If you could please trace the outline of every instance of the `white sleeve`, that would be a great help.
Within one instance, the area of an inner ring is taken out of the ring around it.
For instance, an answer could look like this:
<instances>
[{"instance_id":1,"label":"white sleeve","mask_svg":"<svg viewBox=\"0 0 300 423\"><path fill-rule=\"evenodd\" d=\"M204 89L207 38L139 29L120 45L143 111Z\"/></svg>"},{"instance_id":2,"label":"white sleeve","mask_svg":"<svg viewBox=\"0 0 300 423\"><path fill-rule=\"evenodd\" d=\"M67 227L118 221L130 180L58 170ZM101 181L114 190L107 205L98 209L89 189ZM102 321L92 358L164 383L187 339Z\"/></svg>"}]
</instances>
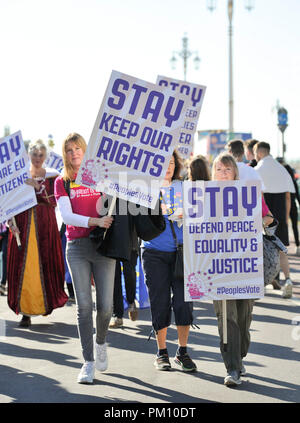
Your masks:
<instances>
[{"instance_id":1,"label":"white sleeve","mask_svg":"<svg viewBox=\"0 0 300 423\"><path fill-rule=\"evenodd\" d=\"M88 223L89 217L73 213L71 204L70 200L68 196L62 196L58 199L57 203L59 211L61 215L63 221L66 225L80 227L89 228Z\"/></svg>"}]
</instances>

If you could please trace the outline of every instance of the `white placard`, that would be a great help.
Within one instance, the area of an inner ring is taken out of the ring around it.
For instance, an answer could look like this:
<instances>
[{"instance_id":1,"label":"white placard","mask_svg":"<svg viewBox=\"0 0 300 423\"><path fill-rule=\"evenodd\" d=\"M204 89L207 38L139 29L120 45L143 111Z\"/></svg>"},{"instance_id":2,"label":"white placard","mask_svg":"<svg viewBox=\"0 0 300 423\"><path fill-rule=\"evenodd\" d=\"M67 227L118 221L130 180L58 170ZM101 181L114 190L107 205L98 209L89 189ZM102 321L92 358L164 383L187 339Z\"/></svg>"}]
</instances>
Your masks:
<instances>
[{"instance_id":1,"label":"white placard","mask_svg":"<svg viewBox=\"0 0 300 423\"><path fill-rule=\"evenodd\" d=\"M15 133L0 139L0 222L3 222L24 211L36 205L37 203L35 192L33 187L25 184L26 179L30 178L30 162L22 137L21 130Z\"/></svg>"},{"instance_id":2,"label":"white placard","mask_svg":"<svg viewBox=\"0 0 300 423\"><path fill-rule=\"evenodd\" d=\"M93 131L79 171L76 179L77 183L123 199L138 204L154 209L159 196L159 188L167 170L172 153L177 143L186 112L187 104L185 96L175 93L168 87L162 87L116 71L112 71L106 92L95 123Z\"/></svg>"},{"instance_id":3,"label":"white placard","mask_svg":"<svg viewBox=\"0 0 300 423\"><path fill-rule=\"evenodd\" d=\"M194 182L184 181L184 259L185 301L193 301L234 299L259 298L264 296L263 264L262 222L262 209L261 186L260 181L198 181Z\"/></svg>"},{"instance_id":4,"label":"white placard","mask_svg":"<svg viewBox=\"0 0 300 423\"><path fill-rule=\"evenodd\" d=\"M196 130L206 90L206 86L196 84L185 81L176 80L165 76L158 76L156 83L161 87L170 87L174 92L179 93L185 96L188 102L188 107L186 111L184 122L180 132L180 134L176 148L177 148L183 159L188 159L193 151L194 137Z\"/></svg>"}]
</instances>

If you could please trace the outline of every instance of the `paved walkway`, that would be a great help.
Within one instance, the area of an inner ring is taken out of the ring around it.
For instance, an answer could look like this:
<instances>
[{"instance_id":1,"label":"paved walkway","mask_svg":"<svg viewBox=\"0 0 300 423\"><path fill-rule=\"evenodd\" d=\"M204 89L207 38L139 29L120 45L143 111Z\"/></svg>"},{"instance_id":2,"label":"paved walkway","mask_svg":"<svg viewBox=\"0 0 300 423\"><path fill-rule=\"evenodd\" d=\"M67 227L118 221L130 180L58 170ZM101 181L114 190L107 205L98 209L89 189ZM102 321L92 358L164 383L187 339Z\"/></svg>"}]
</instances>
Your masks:
<instances>
[{"instance_id":1,"label":"paved walkway","mask_svg":"<svg viewBox=\"0 0 300 423\"><path fill-rule=\"evenodd\" d=\"M153 365L156 343L153 337L148 341L151 326L149 309L140 310L139 319L134 323L125 317L123 329L110 330L108 335L109 353L109 369L103 373L97 373L94 385L80 385L75 382L81 365L81 354L76 325L76 305L68 305L61 309L56 310L48 317L36 316L30 329L22 329L18 327L19 318L7 306L7 297L0 296L0 403L106 403L107 409L126 403L136 404L147 403L170 404L224 403L300 403L300 327L296 323L300 324L300 258L290 254L291 276L294 283L294 294L292 299L281 299L281 293L268 286L265 297L256 301L251 332L252 340L249 353L245 361L248 373L240 387L228 388L223 385L225 370L220 354L216 320L211 302L195 303L195 322L201 329L191 328L189 351L198 366L198 372L193 374L182 373L173 363L173 370L169 372L158 372ZM168 346L170 354L174 356L176 349L176 327L171 326L168 333Z\"/></svg>"}]
</instances>

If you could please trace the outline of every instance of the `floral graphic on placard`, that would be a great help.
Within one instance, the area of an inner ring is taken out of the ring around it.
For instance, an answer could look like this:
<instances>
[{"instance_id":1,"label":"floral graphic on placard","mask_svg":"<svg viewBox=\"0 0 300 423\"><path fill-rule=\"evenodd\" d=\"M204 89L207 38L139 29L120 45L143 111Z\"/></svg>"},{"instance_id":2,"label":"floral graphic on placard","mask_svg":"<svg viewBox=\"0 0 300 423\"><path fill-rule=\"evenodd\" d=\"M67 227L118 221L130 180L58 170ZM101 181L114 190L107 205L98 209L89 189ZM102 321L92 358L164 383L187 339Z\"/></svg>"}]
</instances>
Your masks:
<instances>
[{"instance_id":1,"label":"floral graphic on placard","mask_svg":"<svg viewBox=\"0 0 300 423\"><path fill-rule=\"evenodd\" d=\"M189 293L191 299L199 299L205 295L207 295L211 293L212 288L212 284L211 277L206 274L208 273L204 272L197 271L192 273L188 275L188 278L187 289Z\"/></svg>"},{"instance_id":2,"label":"floral graphic on placard","mask_svg":"<svg viewBox=\"0 0 300 423\"><path fill-rule=\"evenodd\" d=\"M105 162L100 163L102 162L98 159L95 163L95 159L90 159L85 161L84 167L82 167L81 180L83 185L90 186L96 186L98 181L102 183L108 178L108 170L106 167Z\"/></svg>"}]
</instances>

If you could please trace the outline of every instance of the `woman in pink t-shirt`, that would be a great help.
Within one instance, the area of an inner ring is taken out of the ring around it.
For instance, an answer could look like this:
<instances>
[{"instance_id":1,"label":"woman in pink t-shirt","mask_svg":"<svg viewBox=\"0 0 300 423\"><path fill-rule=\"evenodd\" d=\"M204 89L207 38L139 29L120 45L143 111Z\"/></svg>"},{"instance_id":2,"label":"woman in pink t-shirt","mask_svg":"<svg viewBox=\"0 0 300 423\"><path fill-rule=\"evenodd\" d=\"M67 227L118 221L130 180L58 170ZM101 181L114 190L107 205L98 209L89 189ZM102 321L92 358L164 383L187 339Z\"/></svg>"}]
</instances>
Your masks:
<instances>
[{"instance_id":1,"label":"woman in pink t-shirt","mask_svg":"<svg viewBox=\"0 0 300 423\"><path fill-rule=\"evenodd\" d=\"M104 256L97 252L89 236L90 231L97 226L109 229L114 219L109 216L99 217L98 210L100 210L103 198L103 194L92 189L74 183L86 149L86 141L78 134L72 133L63 142L64 175L56 179L55 186L55 195L60 213L66 226L66 235L67 241L66 256L73 282L77 306L78 330L82 348L84 363L77 379L78 383L93 383L95 368L100 371L107 370L107 346L105 342L112 311L115 268L115 259ZM93 340L93 304L91 288L91 278L93 274L96 292L96 329L95 344Z\"/></svg>"}]
</instances>

